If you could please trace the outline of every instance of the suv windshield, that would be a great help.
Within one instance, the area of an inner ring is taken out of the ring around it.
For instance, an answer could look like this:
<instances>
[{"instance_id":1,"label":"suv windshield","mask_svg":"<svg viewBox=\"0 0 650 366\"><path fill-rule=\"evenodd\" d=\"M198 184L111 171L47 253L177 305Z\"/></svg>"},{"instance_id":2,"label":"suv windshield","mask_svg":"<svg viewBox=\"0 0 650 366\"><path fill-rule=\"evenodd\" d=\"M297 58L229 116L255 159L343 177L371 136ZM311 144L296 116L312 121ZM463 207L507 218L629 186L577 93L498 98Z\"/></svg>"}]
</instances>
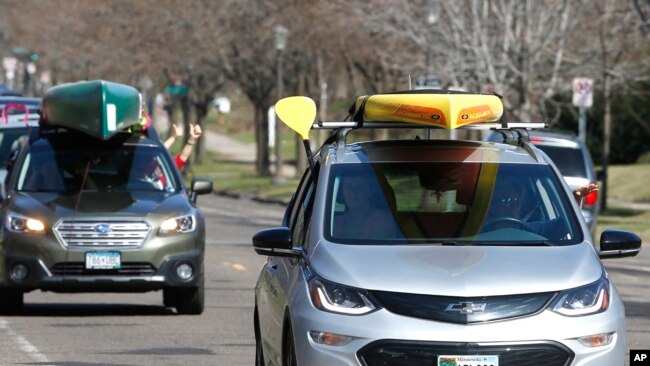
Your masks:
<instances>
[{"instance_id":1,"label":"suv windshield","mask_svg":"<svg viewBox=\"0 0 650 366\"><path fill-rule=\"evenodd\" d=\"M105 144L98 146L67 146L63 148L58 144L55 150L48 140L42 139L31 145L18 174L17 190L25 192L75 192L80 190L91 191L137 190L175 192L179 189L164 151L161 147L145 144Z\"/></svg>"},{"instance_id":2,"label":"suv windshield","mask_svg":"<svg viewBox=\"0 0 650 366\"><path fill-rule=\"evenodd\" d=\"M413 244L432 243L450 245L564 245L579 243L582 239L575 216L569 204L569 200L549 166L540 164L507 164L468 162L444 162L347 164L333 164L328 185L328 195L325 219L325 238L334 242L354 244Z\"/></svg>"}]
</instances>

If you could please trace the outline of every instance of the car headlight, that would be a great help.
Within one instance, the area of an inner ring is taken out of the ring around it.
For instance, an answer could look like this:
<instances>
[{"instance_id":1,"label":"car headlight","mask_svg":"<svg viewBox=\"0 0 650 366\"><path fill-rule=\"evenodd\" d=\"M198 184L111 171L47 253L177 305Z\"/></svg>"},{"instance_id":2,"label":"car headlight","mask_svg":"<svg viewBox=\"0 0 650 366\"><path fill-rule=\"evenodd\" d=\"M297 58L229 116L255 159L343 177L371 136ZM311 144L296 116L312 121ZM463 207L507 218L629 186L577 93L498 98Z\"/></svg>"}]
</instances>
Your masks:
<instances>
[{"instance_id":1,"label":"car headlight","mask_svg":"<svg viewBox=\"0 0 650 366\"><path fill-rule=\"evenodd\" d=\"M186 233L194 231L196 228L196 218L192 215L185 215L183 216L176 217L165 220L161 223L159 233L163 234Z\"/></svg>"},{"instance_id":2,"label":"car headlight","mask_svg":"<svg viewBox=\"0 0 650 366\"><path fill-rule=\"evenodd\" d=\"M351 315L363 315L374 311L381 308L369 295L366 291L345 286L314 277L309 284L312 303L317 308L321 310L340 314Z\"/></svg>"},{"instance_id":3,"label":"car headlight","mask_svg":"<svg viewBox=\"0 0 650 366\"><path fill-rule=\"evenodd\" d=\"M10 231L20 233L45 233L45 225L42 221L35 219L12 213L7 215L5 227Z\"/></svg>"},{"instance_id":4,"label":"car headlight","mask_svg":"<svg viewBox=\"0 0 650 366\"><path fill-rule=\"evenodd\" d=\"M599 280L591 284L574 289L562 291L551 304L549 307L550 310L566 316L581 316L594 314L602 312L608 309L610 300L610 285L608 280L604 274Z\"/></svg>"}]
</instances>

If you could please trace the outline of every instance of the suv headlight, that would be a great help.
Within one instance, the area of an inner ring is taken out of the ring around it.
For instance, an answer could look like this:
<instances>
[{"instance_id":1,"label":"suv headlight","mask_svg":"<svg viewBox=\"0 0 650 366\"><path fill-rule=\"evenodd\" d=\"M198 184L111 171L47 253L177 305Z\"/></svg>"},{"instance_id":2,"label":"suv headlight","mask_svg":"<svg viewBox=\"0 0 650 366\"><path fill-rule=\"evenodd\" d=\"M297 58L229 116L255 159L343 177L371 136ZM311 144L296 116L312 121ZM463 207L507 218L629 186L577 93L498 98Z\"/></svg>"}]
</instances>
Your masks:
<instances>
[{"instance_id":1,"label":"suv headlight","mask_svg":"<svg viewBox=\"0 0 650 366\"><path fill-rule=\"evenodd\" d=\"M24 216L13 213L8 214L6 219L5 226L9 231L19 233L45 233L45 225L42 221Z\"/></svg>"},{"instance_id":2,"label":"suv headlight","mask_svg":"<svg viewBox=\"0 0 650 366\"><path fill-rule=\"evenodd\" d=\"M562 291L552 303L549 307L550 310L566 316L581 316L594 314L602 312L608 309L610 300L610 285L608 280L604 274L599 280L591 284L574 289Z\"/></svg>"},{"instance_id":3,"label":"suv headlight","mask_svg":"<svg viewBox=\"0 0 650 366\"><path fill-rule=\"evenodd\" d=\"M380 307L369 295L366 291L345 286L314 277L309 283L311 299L315 307L321 310L339 314L352 315L361 315L369 313L379 309Z\"/></svg>"},{"instance_id":4,"label":"suv headlight","mask_svg":"<svg viewBox=\"0 0 650 366\"><path fill-rule=\"evenodd\" d=\"M161 223L159 232L162 234L188 233L194 231L196 228L196 218L192 215L184 215L177 217L171 218L166 220Z\"/></svg>"}]
</instances>

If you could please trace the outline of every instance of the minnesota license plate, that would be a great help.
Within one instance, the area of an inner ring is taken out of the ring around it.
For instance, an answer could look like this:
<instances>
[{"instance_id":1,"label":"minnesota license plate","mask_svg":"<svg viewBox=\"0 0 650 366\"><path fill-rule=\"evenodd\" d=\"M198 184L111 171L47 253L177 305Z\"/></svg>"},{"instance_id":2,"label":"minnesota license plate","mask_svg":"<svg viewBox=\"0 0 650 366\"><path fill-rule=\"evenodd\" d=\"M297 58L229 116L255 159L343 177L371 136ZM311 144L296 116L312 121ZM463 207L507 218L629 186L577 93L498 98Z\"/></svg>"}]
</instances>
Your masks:
<instances>
[{"instance_id":1,"label":"minnesota license plate","mask_svg":"<svg viewBox=\"0 0 650 366\"><path fill-rule=\"evenodd\" d=\"M473 356L466 356L443 355L438 357L438 366L498 366L498 356L479 355Z\"/></svg>"},{"instance_id":2,"label":"minnesota license plate","mask_svg":"<svg viewBox=\"0 0 650 366\"><path fill-rule=\"evenodd\" d=\"M85 269L121 269L121 257L120 252L85 252Z\"/></svg>"}]
</instances>

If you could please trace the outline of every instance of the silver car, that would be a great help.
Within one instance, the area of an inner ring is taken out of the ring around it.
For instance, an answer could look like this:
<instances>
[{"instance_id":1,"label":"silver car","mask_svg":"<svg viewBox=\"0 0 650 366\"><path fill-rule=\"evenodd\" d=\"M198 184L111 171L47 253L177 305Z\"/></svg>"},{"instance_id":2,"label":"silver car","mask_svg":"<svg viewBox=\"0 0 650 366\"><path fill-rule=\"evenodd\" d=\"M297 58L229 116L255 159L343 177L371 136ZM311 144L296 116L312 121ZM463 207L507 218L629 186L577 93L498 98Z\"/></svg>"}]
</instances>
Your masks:
<instances>
[{"instance_id":1,"label":"silver car","mask_svg":"<svg viewBox=\"0 0 650 366\"><path fill-rule=\"evenodd\" d=\"M630 231L606 230L600 238L600 250L596 250L588 227L565 181L547 156L523 138L503 143L465 141L407 140L346 143L343 130L336 139L331 139L314 159L314 167L306 172L287 210L283 226L258 232L252 240L256 253L269 256L256 284L254 317L257 365L385 365L470 366L623 365L626 351L625 314L623 304L600 259L635 255L640 251L641 239Z\"/></svg>"}]
</instances>

